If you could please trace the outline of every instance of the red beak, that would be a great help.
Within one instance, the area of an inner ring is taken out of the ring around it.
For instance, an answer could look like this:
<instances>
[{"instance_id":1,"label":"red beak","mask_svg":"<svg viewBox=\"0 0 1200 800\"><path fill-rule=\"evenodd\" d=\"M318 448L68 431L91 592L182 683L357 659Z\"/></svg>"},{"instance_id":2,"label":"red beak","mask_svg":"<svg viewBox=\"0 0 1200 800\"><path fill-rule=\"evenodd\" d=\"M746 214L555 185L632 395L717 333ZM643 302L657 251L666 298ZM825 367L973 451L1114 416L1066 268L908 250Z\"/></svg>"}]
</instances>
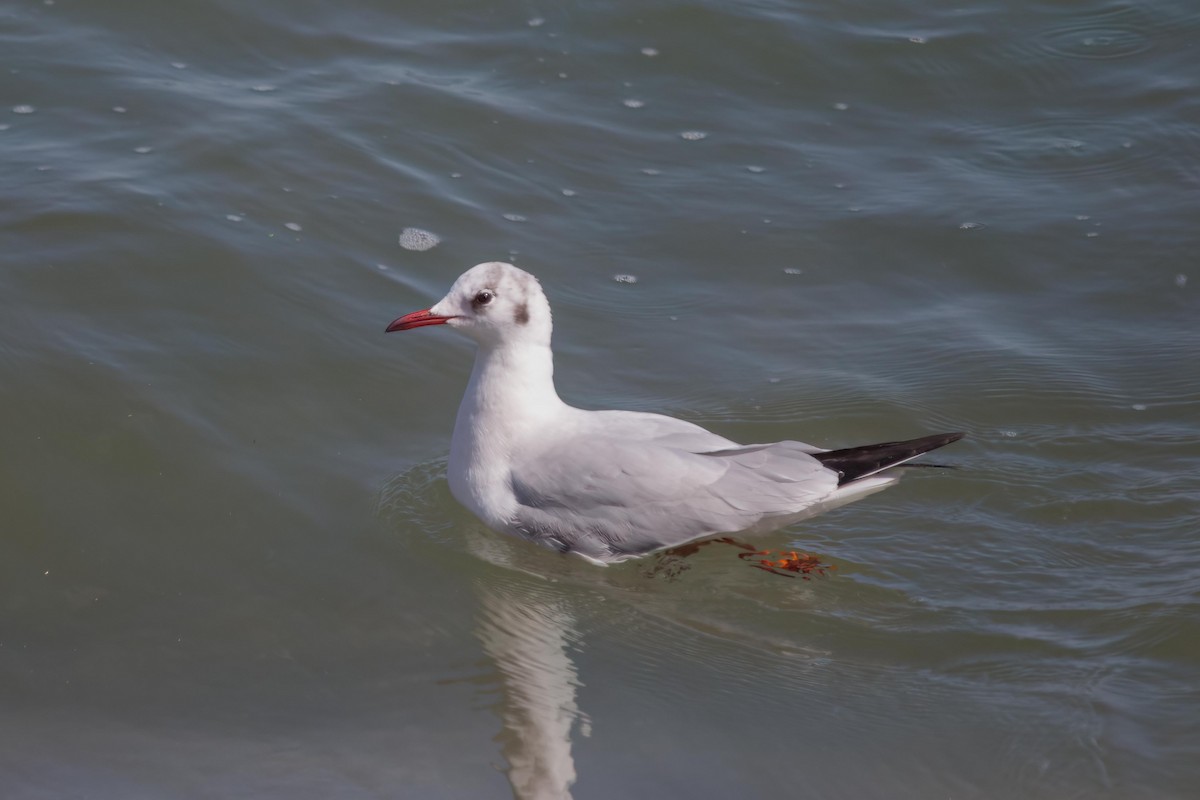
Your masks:
<instances>
[{"instance_id":1,"label":"red beak","mask_svg":"<svg viewBox=\"0 0 1200 800\"><path fill-rule=\"evenodd\" d=\"M403 331L426 326L444 324L455 317L435 315L426 309L407 314L395 320L388 325L385 332Z\"/></svg>"}]
</instances>

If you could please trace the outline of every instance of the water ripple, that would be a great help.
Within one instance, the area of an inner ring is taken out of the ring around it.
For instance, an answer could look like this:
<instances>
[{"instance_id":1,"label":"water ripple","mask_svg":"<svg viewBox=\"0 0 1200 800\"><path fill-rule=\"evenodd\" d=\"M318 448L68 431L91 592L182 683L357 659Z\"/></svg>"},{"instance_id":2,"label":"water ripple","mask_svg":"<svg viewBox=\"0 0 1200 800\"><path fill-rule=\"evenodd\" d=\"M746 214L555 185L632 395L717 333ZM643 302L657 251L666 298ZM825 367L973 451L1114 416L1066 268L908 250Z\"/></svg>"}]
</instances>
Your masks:
<instances>
[{"instance_id":1,"label":"water ripple","mask_svg":"<svg viewBox=\"0 0 1200 800\"><path fill-rule=\"evenodd\" d=\"M1047 29L1038 36L1036 41L1042 50L1053 55L1087 59L1107 59L1124 58L1148 51L1154 46L1153 34L1155 25L1140 8L1125 7L1076 18L1065 24Z\"/></svg>"},{"instance_id":2,"label":"water ripple","mask_svg":"<svg viewBox=\"0 0 1200 800\"><path fill-rule=\"evenodd\" d=\"M1115 119L1097 119L1057 117L1021 123L981 126L961 131L975 144L966 160L984 173L1015 176L1035 176L1049 180L1077 176L1109 176L1137 171L1147 162L1163 157L1163 148L1160 139L1150 138L1132 122Z\"/></svg>"}]
</instances>

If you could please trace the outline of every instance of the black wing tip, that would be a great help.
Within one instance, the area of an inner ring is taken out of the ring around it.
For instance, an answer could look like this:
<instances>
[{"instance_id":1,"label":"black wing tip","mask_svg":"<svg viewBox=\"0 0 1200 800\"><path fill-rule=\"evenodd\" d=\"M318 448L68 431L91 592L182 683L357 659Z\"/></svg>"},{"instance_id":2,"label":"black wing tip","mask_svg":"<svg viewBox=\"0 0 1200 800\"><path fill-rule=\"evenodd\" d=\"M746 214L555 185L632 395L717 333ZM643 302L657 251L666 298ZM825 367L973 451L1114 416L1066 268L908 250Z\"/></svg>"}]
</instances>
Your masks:
<instances>
[{"instance_id":1,"label":"black wing tip","mask_svg":"<svg viewBox=\"0 0 1200 800\"><path fill-rule=\"evenodd\" d=\"M926 436L899 442L888 442L812 454L826 467L838 473L840 486L865 478L904 463L923 454L960 440L966 436L966 432L952 432Z\"/></svg>"}]
</instances>

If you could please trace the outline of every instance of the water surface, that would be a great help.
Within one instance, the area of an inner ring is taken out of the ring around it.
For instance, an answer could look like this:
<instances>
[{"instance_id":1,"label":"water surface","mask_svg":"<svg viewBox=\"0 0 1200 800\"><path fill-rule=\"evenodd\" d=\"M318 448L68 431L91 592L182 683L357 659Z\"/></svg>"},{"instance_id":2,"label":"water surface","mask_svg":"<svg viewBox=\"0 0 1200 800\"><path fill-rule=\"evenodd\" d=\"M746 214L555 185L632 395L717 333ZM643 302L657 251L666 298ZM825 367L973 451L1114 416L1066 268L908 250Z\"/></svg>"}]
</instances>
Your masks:
<instances>
[{"instance_id":1,"label":"water surface","mask_svg":"<svg viewBox=\"0 0 1200 800\"><path fill-rule=\"evenodd\" d=\"M1197 683L1200 678L1200 334L1195 253L1200 204L1200 13L1188 2L884 3L777 2L429 3L30 2L0 11L0 319L0 787L5 798L315 798L559 796L569 784L574 797L1185 798L1200 780ZM763 546L812 552L836 569L807 581L750 569L729 547L601 569L486 532L447 493L444 456L472 354L467 343L440 329L384 337L387 321L433 302L472 263L508 259L540 276L555 310L559 393L577 405L663 411L748 442L793 438L831 447L965 429L971 438L943 452L958 472L920 471L889 491L765 538Z\"/></svg>"}]
</instances>

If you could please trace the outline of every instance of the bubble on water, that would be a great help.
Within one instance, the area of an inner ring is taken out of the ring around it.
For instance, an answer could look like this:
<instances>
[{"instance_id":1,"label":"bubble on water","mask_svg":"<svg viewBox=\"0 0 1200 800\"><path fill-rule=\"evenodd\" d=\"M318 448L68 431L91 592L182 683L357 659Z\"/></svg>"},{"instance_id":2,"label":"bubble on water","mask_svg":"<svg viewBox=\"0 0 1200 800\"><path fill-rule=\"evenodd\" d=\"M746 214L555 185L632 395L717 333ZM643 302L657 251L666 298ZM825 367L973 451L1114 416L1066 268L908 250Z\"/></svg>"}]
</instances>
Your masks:
<instances>
[{"instance_id":1,"label":"bubble on water","mask_svg":"<svg viewBox=\"0 0 1200 800\"><path fill-rule=\"evenodd\" d=\"M177 62L171 62L170 66L176 69L182 70L187 68L187 63L183 62L175 61Z\"/></svg>"},{"instance_id":2,"label":"bubble on water","mask_svg":"<svg viewBox=\"0 0 1200 800\"><path fill-rule=\"evenodd\" d=\"M1090 215L1080 214L1075 215L1075 219L1079 221L1085 221L1090 219Z\"/></svg>"},{"instance_id":3,"label":"bubble on water","mask_svg":"<svg viewBox=\"0 0 1200 800\"><path fill-rule=\"evenodd\" d=\"M462 178L462 173L457 172L453 172L448 175L453 179L458 179Z\"/></svg>"},{"instance_id":4,"label":"bubble on water","mask_svg":"<svg viewBox=\"0 0 1200 800\"><path fill-rule=\"evenodd\" d=\"M789 267L783 269L784 274L791 275L799 275L803 274L803 270L801 268Z\"/></svg>"},{"instance_id":5,"label":"bubble on water","mask_svg":"<svg viewBox=\"0 0 1200 800\"><path fill-rule=\"evenodd\" d=\"M777 377L771 377L767 379L767 383L773 384L777 384L781 382L781 378Z\"/></svg>"},{"instance_id":6,"label":"bubble on water","mask_svg":"<svg viewBox=\"0 0 1200 800\"><path fill-rule=\"evenodd\" d=\"M766 171L764 167L761 166L751 165L746 166L746 170L752 173L759 174L763 173Z\"/></svg>"},{"instance_id":7,"label":"bubble on water","mask_svg":"<svg viewBox=\"0 0 1200 800\"><path fill-rule=\"evenodd\" d=\"M1182 273L1175 276L1174 281L1177 287L1181 288L1185 287L1188 281L1188 276Z\"/></svg>"},{"instance_id":8,"label":"bubble on water","mask_svg":"<svg viewBox=\"0 0 1200 800\"><path fill-rule=\"evenodd\" d=\"M622 101L625 106L629 108L641 108L645 106L644 101L637 99L630 98Z\"/></svg>"},{"instance_id":9,"label":"bubble on water","mask_svg":"<svg viewBox=\"0 0 1200 800\"><path fill-rule=\"evenodd\" d=\"M546 20L541 17L533 17L528 20L527 23L529 27L539 27L545 24Z\"/></svg>"},{"instance_id":10,"label":"bubble on water","mask_svg":"<svg viewBox=\"0 0 1200 800\"><path fill-rule=\"evenodd\" d=\"M846 103L842 102L838 102L833 104L833 108L837 110L842 111L848 110L850 106Z\"/></svg>"},{"instance_id":11,"label":"bubble on water","mask_svg":"<svg viewBox=\"0 0 1200 800\"><path fill-rule=\"evenodd\" d=\"M413 251L425 251L431 249L440 243L440 237L430 231L413 227L405 227L399 235L399 243L402 248Z\"/></svg>"},{"instance_id":12,"label":"bubble on water","mask_svg":"<svg viewBox=\"0 0 1200 800\"><path fill-rule=\"evenodd\" d=\"M984 223L969 221L964 221L957 226L961 230L980 230L986 227Z\"/></svg>"},{"instance_id":13,"label":"bubble on water","mask_svg":"<svg viewBox=\"0 0 1200 800\"><path fill-rule=\"evenodd\" d=\"M908 37L908 42L916 44L924 44L928 41L924 36L915 35Z\"/></svg>"},{"instance_id":14,"label":"bubble on water","mask_svg":"<svg viewBox=\"0 0 1200 800\"><path fill-rule=\"evenodd\" d=\"M1085 236L1087 238L1096 238L1100 236L1099 232L1092 231L1086 233Z\"/></svg>"},{"instance_id":15,"label":"bubble on water","mask_svg":"<svg viewBox=\"0 0 1200 800\"><path fill-rule=\"evenodd\" d=\"M633 284L638 282L638 278L631 274L617 274L613 276L613 281L620 283Z\"/></svg>"},{"instance_id":16,"label":"bubble on water","mask_svg":"<svg viewBox=\"0 0 1200 800\"><path fill-rule=\"evenodd\" d=\"M1016 431L1012 430L1004 430L999 433L1004 437L1009 438L1014 438L1018 435Z\"/></svg>"},{"instance_id":17,"label":"bubble on water","mask_svg":"<svg viewBox=\"0 0 1200 800\"><path fill-rule=\"evenodd\" d=\"M232 222L240 222L244 220L244 215L234 214L225 214L225 219Z\"/></svg>"},{"instance_id":18,"label":"bubble on water","mask_svg":"<svg viewBox=\"0 0 1200 800\"><path fill-rule=\"evenodd\" d=\"M288 222L284 224L284 227L295 232L299 232L303 230L302 226L298 223L294 222Z\"/></svg>"},{"instance_id":19,"label":"bubble on water","mask_svg":"<svg viewBox=\"0 0 1200 800\"><path fill-rule=\"evenodd\" d=\"M654 57L658 55L660 51L656 48L652 47L643 47L640 51L642 55L649 57Z\"/></svg>"},{"instance_id":20,"label":"bubble on water","mask_svg":"<svg viewBox=\"0 0 1200 800\"><path fill-rule=\"evenodd\" d=\"M568 77L568 73L564 72L559 72L561 73L558 73L557 77L561 79L567 79Z\"/></svg>"},{"instance_id":21,"label":"bubble on water","mask_svg":"<svg viewBox=\"0 0 1200 800\"><path fill-rule=\"evenodd\" d=\"M565 188L564 188L560 190L562 194L567 197L573 197L577 195L577 191Z\"/></svg>"},{"instance_id":22,"label":"bubble on water","mask_svg":"<svg viewBox=\"0 0 1200 800\"><path fill-rule=\"evenodd\" d=\"M1136 403L1131 406L1131 408L1136 411L1143 411L1147 409L1147 405L1140 403Z\"/></svg>"},{"instance_id":23,"label":"bubble on water","mask_svg":"<svg viewBox=\"0 0 1200 800\"><path fill-rule=\"evenodd\" d=\"M33 114L37 109L32 105L24 104L20 104L12 107L12 112L19 114Z\"/></svg>"},{"instance_id":24,"label":"bubble on water","mask_svg":"<svg viewBox=\"0 0 1200 800\"><path fill-rule=\"evenodd\" d=\"M690 141L696 141L704 139L709 135L705 132L696 130L688 130L680 133L679 135L682 139Z\"/></svg>"},{"instance_id":25,"label":"bubble on water","mask_svg":"<svg viewBox=\"0 0 1200 800\"><path fill-rule=\"evenodd\" d=\"M519 214L513 213L506 213L501 216L505 219L512 222L523 223L527 221L527 217Z\"/></svg>"},{"instance_id":26,"label":"bubble on water","mask_svg":"<svg viewBox=\"0 0 1200 800\"><path fill-rule=\"evenodd\" d=\"M127 108L123 106L113 106L111 110L116 113L123 114L127 112Z\"/></svg>"},{"instance_id":27,"label":"bubble on water","mask_svg":"<svg viewBox=\"0 0 1200 800\"><path fill-rule=\"evenodd\" d=\"M252 91L262 93L272 92L277 90L276 86L268 84L258 84L250 87Z\"/></svg>"},{"instance_id":28,"label":"bubble on water","mask_svg":"<svg viewBox=\"0 0 1200 800\"><path fill-rule=\"evenodd\" d=\"M149 146L140 146L134 148L134 152L140 154L147 154L152 152L153 148Z\"/></svg>"}]
</instances>

